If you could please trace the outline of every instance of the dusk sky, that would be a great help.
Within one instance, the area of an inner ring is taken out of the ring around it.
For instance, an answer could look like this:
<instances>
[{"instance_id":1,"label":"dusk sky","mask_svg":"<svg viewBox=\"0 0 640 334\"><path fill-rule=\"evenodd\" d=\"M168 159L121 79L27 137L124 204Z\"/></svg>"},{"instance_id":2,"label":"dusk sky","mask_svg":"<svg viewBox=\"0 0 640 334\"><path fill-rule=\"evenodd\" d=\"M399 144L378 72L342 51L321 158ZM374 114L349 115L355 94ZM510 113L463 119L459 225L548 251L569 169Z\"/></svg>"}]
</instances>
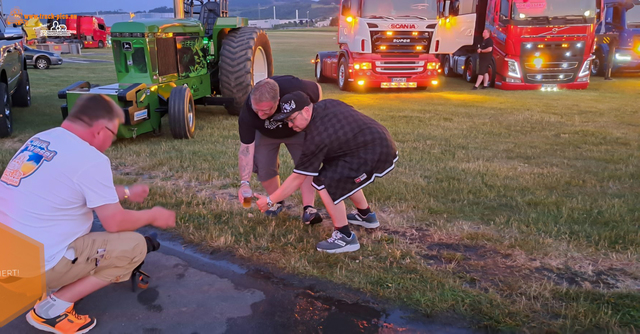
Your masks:
<instances>
[{"instance_id":1,"label":"dusk sky","mask_svg":"<svg viewBox=\"0 0 640 334\"><path fill-rule=\"evenodd\" d=\"M84 12L100 10L116 10L121 9L126 12L132 11L145 10L164 6L173 7L173 0L138 0L134 1L128 0L107 0L103 1L89 0L63 0L57 1L53 0L3 0L3 9L7 15L14 7L18 7L22 10L23 14L52 14L72 12Z\"/></svg>"}]
</instances>

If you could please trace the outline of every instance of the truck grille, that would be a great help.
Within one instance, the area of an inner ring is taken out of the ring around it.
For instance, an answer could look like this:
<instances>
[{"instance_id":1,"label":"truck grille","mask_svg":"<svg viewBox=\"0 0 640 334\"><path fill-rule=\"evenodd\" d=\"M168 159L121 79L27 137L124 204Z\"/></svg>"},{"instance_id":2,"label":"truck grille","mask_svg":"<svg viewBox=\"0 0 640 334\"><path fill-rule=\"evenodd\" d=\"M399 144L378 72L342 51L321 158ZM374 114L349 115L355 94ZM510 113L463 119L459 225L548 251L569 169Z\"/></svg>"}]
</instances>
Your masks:
<instances>
[{"instance_id":1,"label":"truck grille","mask_svg":"<svg viewBox=\"0 0 640 334\"><path fill-rule=\"evenodd\" d=\"M560 84L573 82L577 77L583 63L586 45L585 41L557 42L523 42L521 48L521 66L525 83L536 84L544 83L546 84L553 83Z\"/></svg>"},{"instance_id":2,"label":"truck grille","mask_svg":"<svg viewBox=\"0 0 640 334\"><path fill-rule=\"evenodd\" d=\"M410 31L393 31L391 35L387 35L387 31L370 31L371 36L372 50L375 53L406 53L423 54L428 53L431 39L431 32L427 31L418 31L414 32Z\"/></svg>"},{"instance_id":3,"label":"truck grille","mask_svg":"<svg viewBox=\"0 0 640 334\"><path fill-rule=\"evenodd\" d=\"M550 82L552 81L559 82L573 79L574 75L573 73L555 73L553 74L527 74L527 79L531 81L538 82Z\"/></svg>"},{"instance_id":4,"label":"truck grille","mask_svg":"<svg viewBox=\"0 0 640 334\"><path fill-rule=\"evenodd\" d=\"M173 38L159 38L156 40L157 48L158 68L158 72L159 76L163 76L178 73L177 54L176 40L174 36Z\"/></svg>"},{"instance_id":5,"label":"truck grille","mask_svg":"<svg viewBox=\"0 0 640 334\"><path fill-rule=\"evenodd\" d=\"M425 61L376 61L375 66L376 64L375 71L381 73L418 73L424 71L425 65Z\"/></svg>"}]
</instances>

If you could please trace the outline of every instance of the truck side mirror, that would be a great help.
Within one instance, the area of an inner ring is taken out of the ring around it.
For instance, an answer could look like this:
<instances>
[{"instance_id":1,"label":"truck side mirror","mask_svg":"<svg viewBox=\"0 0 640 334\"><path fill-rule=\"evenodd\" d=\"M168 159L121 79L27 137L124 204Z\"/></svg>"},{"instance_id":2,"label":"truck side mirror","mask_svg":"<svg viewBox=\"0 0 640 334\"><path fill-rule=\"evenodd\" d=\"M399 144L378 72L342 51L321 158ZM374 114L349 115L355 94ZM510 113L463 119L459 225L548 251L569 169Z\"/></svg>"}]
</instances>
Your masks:
<instances>
[{"instance_id":1,"label":"truck side mirror","mask_svg":"<svg viewBox=\"0 0 640 334\"><path fill-rule=\"evenodd\" d=\"M343 0L342 3L341 11L341 15L346 16L350 16L352 15L351 10L351 0Z\"/></svg>"}]
</instances>

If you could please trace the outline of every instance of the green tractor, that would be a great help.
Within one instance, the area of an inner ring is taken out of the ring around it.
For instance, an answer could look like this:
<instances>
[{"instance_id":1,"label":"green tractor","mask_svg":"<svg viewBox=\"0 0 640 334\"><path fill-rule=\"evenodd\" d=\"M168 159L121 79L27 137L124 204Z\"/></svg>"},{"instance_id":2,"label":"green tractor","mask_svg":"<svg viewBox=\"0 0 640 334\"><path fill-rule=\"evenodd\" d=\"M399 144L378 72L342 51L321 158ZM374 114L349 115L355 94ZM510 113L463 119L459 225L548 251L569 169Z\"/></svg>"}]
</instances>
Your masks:
<instances>
[{"instance_id":1,"label":"green tractor","mask_svg":"<svg viewBox=\"0 0 640 334\"><path fill-rule=\"evenodd\" d=\"M161 133L161 116L168 114L171 133L175 139L191 139L195 134L195 105L223 105L230 115L238 115L252 88L256 82L273 75L273 61L269 39L263 30L248 26L248 18L228 17L228 0L196 0L199 4L194 5L194 0L174 0L175 19L144 20L115 23L111 29L112 48L118 83L103 86L93 85L86 81L77 82L59 92L58 97L67 101L61 106L63 119L82 94L103 94L110 97L122 107L126 120L118 129L118 138L133 138L144 133Z\"/></svg>"}]
</instances>

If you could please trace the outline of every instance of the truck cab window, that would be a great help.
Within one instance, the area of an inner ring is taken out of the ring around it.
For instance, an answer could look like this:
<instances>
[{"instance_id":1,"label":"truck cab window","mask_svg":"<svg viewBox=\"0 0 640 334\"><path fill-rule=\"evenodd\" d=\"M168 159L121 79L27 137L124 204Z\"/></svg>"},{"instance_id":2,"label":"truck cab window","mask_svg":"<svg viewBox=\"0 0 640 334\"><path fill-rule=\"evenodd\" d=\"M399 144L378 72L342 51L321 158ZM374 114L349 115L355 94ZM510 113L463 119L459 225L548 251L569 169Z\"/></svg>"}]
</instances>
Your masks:
<instances>
[{"instance_id":1,"label":"truck cab window","mask_svg":"<svg viewBox=\"0 0 640 334\"><path fill-rule=\"evenodd\" d=\"M500 4L499 19L501 23L507 23L507 22L510 18L510 4L509 0L501 0Z\"/></svg>"}]
</instances>

